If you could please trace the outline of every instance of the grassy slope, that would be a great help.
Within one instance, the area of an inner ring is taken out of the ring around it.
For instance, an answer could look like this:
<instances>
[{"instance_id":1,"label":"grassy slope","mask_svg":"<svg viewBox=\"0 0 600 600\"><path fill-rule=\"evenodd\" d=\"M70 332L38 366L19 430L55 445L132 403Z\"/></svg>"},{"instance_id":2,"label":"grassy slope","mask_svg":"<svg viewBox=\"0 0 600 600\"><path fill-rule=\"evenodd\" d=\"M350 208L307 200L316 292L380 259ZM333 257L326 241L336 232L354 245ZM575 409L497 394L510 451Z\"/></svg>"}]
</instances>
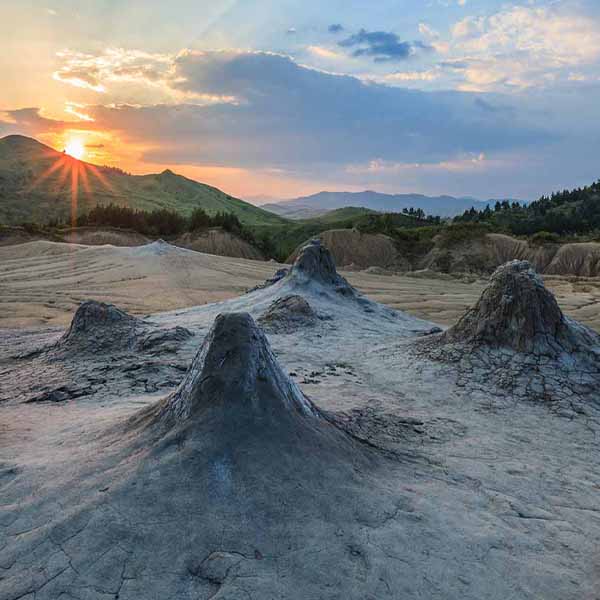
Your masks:
<instances>
[{"instance_id":1,"label":"grassy slope","mask_svg":"<svg viewBox=\"0 0 600 600\"><path fill-rule=\"evenodd\" d=\"M377 214L377 212L367 208L361 207L344 207L346 208L335 209L313 218L301 220L302 223L308 223L338 224L345 221L353 220L368 214Z\"/></svg>"},{"instance_id":2,"label":"grassy slope","mask_svg":"<svg viewBox=\"0 0 600 600\"><path fill-rule=\"evenodd\" d=\"M394 234L408 228L412 232L415 227L436 230L439 228L423 227L428 223L403 214L383 214L368 209L351 207L330 211L323 215L310 219L289 221L283 225L266 227L260 226L253 229L255 234L259 237L266 236L271 241L274 256L281 261L285 261L299 245L312 237L328 230L356 228L366 233L385 233L395 238ZM384 227L386 220L392 227L392 231Z\"/></svg>"},{"instance_id":3,"label":"grassy slope","mask_svg":"<svg viewBox=\"0 0 600 600\"><path fill-rule=\"evenodd\" d=\"M167 207L188 216L198 206L213 216L216 212L232 212L246 225L281 225L287 220L232 197L215 188L175 174L167 170L160 174L133 176L111 168L93 166L66 156L32 139L21 136L8 136L0 140L0 222L12 224L28 221L44 223L52 219L68 219L71 211L71 172L73 168L87 172L87 187L81 175L78 182L78 212L82 214L97 204L113 203L148 210ZM60 163L60 167L44 178L43 175Z\"/></svg>"}]
</instances>

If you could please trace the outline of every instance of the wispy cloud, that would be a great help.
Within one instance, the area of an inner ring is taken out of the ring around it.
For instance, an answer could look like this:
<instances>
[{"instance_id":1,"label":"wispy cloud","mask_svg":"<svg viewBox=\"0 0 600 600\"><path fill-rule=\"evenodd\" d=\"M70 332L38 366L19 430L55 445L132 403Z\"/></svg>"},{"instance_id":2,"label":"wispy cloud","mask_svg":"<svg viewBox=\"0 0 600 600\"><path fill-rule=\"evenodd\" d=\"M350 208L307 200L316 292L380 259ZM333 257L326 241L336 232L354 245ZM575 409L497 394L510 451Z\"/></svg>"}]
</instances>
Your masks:
<instances>
[{"instance_id":1,"label":"wispy cloud","mask_svg":"<svg viewBox=\"0 0 600 600\"><path fill-rule=\"evenodd\" d=\"M600 38L597 33L600 25L591 18L566 12L558 7L516 6L485 17L467 16L452 27L451 51L464 66L455 68L461 71L464 79L461 88L468 90L522 89L534 86L549 86L562 79L567 80L573 69L593 65L597 67L600 59Z\"/></svg>"}]
</instances>

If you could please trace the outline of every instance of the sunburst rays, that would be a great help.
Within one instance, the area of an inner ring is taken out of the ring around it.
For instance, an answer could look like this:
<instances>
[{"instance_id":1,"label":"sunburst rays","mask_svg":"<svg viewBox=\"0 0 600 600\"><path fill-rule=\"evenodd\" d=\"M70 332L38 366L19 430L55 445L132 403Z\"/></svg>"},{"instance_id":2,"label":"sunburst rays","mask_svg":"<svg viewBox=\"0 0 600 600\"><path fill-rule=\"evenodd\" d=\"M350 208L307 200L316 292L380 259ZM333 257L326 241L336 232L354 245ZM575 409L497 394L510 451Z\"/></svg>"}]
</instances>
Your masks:
<instances>
[{"instance_id":1,"label":"sunburst rays","mask_svg":"<svg viewBox=\"0 0 600 600\"><path fill-rule=\"evenodd\" d=\"M92 196L92 187L90 183L90 177L95 178L105 189L114 194L115 190L108 179L97 166L86 163L66 153L62 153L50 166L39 175L27 190L32 191L50 178L56 178L56 183L59 189L66 188L70 196L70 220L72 228L76 226L79 206L80 186L88 197Z\"/></svg>"}]
</instances>

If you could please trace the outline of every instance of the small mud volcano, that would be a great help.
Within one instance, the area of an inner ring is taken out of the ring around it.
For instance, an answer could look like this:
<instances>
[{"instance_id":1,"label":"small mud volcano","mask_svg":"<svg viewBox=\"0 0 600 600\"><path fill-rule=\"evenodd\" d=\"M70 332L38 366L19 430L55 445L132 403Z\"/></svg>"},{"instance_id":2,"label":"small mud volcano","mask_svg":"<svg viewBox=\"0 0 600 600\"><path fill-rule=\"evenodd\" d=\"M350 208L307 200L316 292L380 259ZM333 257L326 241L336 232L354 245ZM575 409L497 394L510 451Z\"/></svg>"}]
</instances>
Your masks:
<instances>
[{"instance_id":1,"label":"small mud volcano","mask_svg":"<svg viewBox=\"0 0 600 600\"><path fill-rule=\"evenodd\" d=\"M499 267L490 278L490 283L483 292L475 307L467 312L460 321L443 335L444 341L453 342L460 341L497 347L507 347L519 352L556 357L563 352L571 352L598 342L598 336L590 330L564 316L554 296L545 286L541 276L537 274L528 262L515 260Z\"/></svg>"},{"instance_id":2,"label":"small mud volcano","mask_svg":"<svg viewBox=\"0 0 600 600\"><path fill-rule=\"evenodd\" d=\"M99 353L127 351L152 354L173 353L177 351L178 347L193 335L188 329L179 326L171 329L161 329L131 315L111 304L90 300L82 303L78 308L67 332L51 349L60 354Z\"/></svg>"},{"instance_id":3,"label":"small mud volcano","mask_svg":"<svg viewBox=\"0 0 600 600\"><path fill-rule=\"evenodd\" d=\"M0 550L0 563L5 566L0 583L0 598L105 598L144 600L151 598L284 598L295 599L327 597L332 585L345 598L364 598L379 585L379 579L387 573L392 585L406 577L379 547L398 535L379 526L400 514L398 506L410 511L411 494L386 487L391 468L399 468L331 423L281 370L264 335L248 313L218 315L178 391L127 419L116 412L111 423L95 423L92 436L87 422L82 435L86 441L78 455L68 454L68 468L57 467L56 476L40 473L47 485L31 495L32 482L25 476L12 482L4 504L18 512L19 518L5 515L7 542ZM26 524L28 535L12 536ZM373 529L363 542L365 525ZM366 565L374 572L365 577Z\"/></svg>"},{"instance_id":4,"label":"small mud volcano","mask_svg":"<svg viewBox=\"0 0 600 600\"><path fill-rule=\"evenodd\" d=\"M307 300L298 295L290 295L275 300L266 312L259 319L260 325L267 330L274 333L291 333L301 328L314 326L318 321L318 317Z\"/></svg>"},{"instance_id":5,"label":"small mud volcano","mask_svg":"<svg viewBox=\"0 0 600 600\"><path fill-rule=\"evenodd\" d=\"M78 308L67 332L57 343L57 347L66 350L74 350L86 352L93 352L112 349L133 347L136 334L143 327L143 322L113 305L93 300L89 300L82 303Z\"/></svg>"},{"instance_id":6,"label":"small mud volcano","mask_svg":"<svg viewBox=\"0 0 600 600\"><path fill-rule=\"evenodd\" d=\"M41 343L35 338L8 366L4 373L8 394L7 399L26 403L59 402L86 397L104 401L108 398L127 392L155 392L162 388L177 386L186 370L193 351L192 344L188 343L193 337L193 332L181 326L166 328L131 315L113 305L91 300L82 303L78 308L69 327L62 337Z\"/></svg>"},{"instance_id":7,"label":"small mud volcano","mask_svg":"<svg viewBox=\"0 0 600 600\"><path fill-rule=\"evenodd\" d=\"M194 359L184 380L176 392L163 401L156 410L159 420L172 418L176 421L185 420L206 410L213 409L222 412L222 418L230 422L248 419L276 419L288 414L318 417L318 412L309 400L304 397L297 385L286 376L278 365L265 336L248 313L230 313L218 315L210 331Z\"/></svg>"},{"instance_id":8,"label":"small mud volcano","mask_svg":"<svg viewBox=\"0 0 600 600\"><path fill-rule=\"evenodd\" d=\"M354 288L341 276L337 272L333 257L328 249L321 244L320 240L316 239L310 242L301 249L289 273L284 279L298 284L317 283L328 287L332 287L339 293L345 295L356 295Z\"/></svg>"},{"instance_id":9,"label":"small mud volcano","mask_svg":"<svg viewBox=\"0 0 600 600\"><path fill-rule=\"evenodd\" d=\"M287 273L283 270L278 271L275 276L254 290L255 300L253 307L261 306L261 324L271 331L297 330L315 320L315 315L310 315L309 308L315 313L317 319L331 321L330 326L331 331L348 320L369 335L390 334L390 326L402 337L426 334L441 330L432 323L421 320L373 301L361 294L343 277L337 272L332 253L316 239L304 245L299 251L294 263ZM310 307L301 302L302 297Z\"/></svg>"},{"instance_id":10,"label":"small mud volcano","mask_svg":"<svg viewBox=\"0 0 600 600\"><path fill-rule=\"evenodd\" d=\"M462 317L457 324L439 336L427 339L417 346L433 359L456 364L460 372L461 386L470 387L478 382L495 383L515 396L549 401L570 399L576 397L597 398L597 387L600 383L600 336L590 329L564 315L552 293L546 288L542 279L526 261L510 261L496 270L475 306Z\"/></svg>"}]
</instances>

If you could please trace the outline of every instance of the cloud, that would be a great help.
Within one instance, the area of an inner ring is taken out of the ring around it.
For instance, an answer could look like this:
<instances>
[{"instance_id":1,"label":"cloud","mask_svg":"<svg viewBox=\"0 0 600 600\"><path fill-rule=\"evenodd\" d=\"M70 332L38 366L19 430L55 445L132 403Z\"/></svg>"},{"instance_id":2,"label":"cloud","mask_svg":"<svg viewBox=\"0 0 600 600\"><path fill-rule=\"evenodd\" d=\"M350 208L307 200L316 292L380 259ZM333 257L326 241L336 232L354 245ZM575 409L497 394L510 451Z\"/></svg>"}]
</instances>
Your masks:
<instances>
[{"instance_id":1,"label":"cloud","mask_svg":"<svg viewBox=\"0 0 600 600\"><path fill-rule=\"evenodd\" d=\"M484 170L489 167L492 162L495 168L506 161L495 160L491 161L482 153L464 156L460 156L452 160L437 162L412 163L406 162L392 162L381 159L374 159L365 164L353 165L349 165L346 169L347 172L353 174L365 174L396 175L409 172L414 172L418 171L426 173L443 172L467 172L475 170Z\"/></svg>"},{"instance_id":2,"label":"cloud","mask_svg":"<svg viewBox=\"0 0 600 600\"><path fill-rule=\"evenodd\" d=\"M332 165L362 162L378 157L391 161L448 161L458 154L487 152L504 148L520 147L545 138L545 134L519 122L512 114L509 122L504 115L481 110L470 93L428 93L363 82L353 77L326 73L299 65L288 56L262 52L223 51L213 52L186 51L178 54L174 62L172 85L184 93L236 98L236 103L223 102L205 106L185 104L177 105L93 107L86 110L98 127L116 130L121 137L147 142L156 149L148 153L147 160L256 168L275 168L293 171L326 170Z\"/></svg>"},{"instance_id":3,"label":"cloud","mask_svg":"<svg viewBox=\"0 0 600 600\"><path fill-rule=\"evenodd\" d=\"M402 72L402 71L389 74L383 77L384 81L391 82L402 82L404 83L414 81L428 82L439 79L441 73L439 69L430 69L432 70Z\"/></svg>"},{"instance_id":4,"label":"cloud","mask_svg":"<svg viewBox=\"0 0 600 600\"><path fill-rule=\"evenodd\" d=\"M97 54L88 54L64 50L56 54L61 64L59 69L53 73L53 78L58 81L76 87L111 96L111 101L115 102L130 101L131 95L166 103L193 102L199 104L207 104L224 101L235 102L234 98L215 97L208 94L185 92L176 86L178 76L176 72L177 54L148 53L144 51L119 48L108 48Z\"/></svg>"},{"instance_id":5,"label":"cloud","mask_svg":"<svg viewBox=\"0 0 600 600\"><path fill-rule=\"evenodd\" d=\"M584 68L598 69L600 58L600 39L597 34L600 24L590 17L567 12L559 7L515 6L486 17L468 16L455 24L451 30L451 51L465 66L462 70L464 81L462 89L476 91L522 89L537 86L546 86L567 80L572 70Z\"/></svg>"},{"instance_id":6,"label":"cloud","mask_svg":"<svg viewBox=\"0 0 600 600\"><path fill-rule=\"evenodd\" d=\"M172 63L171 56L163 54L155 54L134 50L127 50L119 48L110 48L96 55L64 50L57 54L58 59L62 63L59 69L53 73L53 78L64 83L102 93L107 92L107 87L110 83L130 81L143 82L149 85L159 85L170 78L169 69Z\"/></svg>"},{"instance_id":7,"label":"cloud","mask_svg":"<svg viewBox=\"0 0 600 600\"><path fill-rule=\"evenodd\" d=\"M21 133L34 136L46 132L57 132L62 131L70 126L71 122L48 118L43 116L40 108L34 107L29 107L20 109L0 111L0 130L3 134L8 132Z\"/></svg>"},{"instance_id":8,"label":"cloud","mask_svg":"<svg viewBox=\"0 0 600 600\"><path fill-rule=\"evenodd\" d=\"M331 60L340 60L346 58L344 54L335 51L329 48L324 47L322 46L312 45L305 48L309 53L322 59Z\"/></svg>"},{"instance_id":9,"label":"cloud","mask_svg":"<svg viewBox=\"0 0 600 600\"><path fill-rule=\"evenodd\" d=\"M331 33L338 33L343 32L344 28L341 24L338 23L329 25L328 30Z\"/></svg>"},{"instance_id":10,"label":"cloud","mask_svg":"<svg viewBox=\"0 0 600 600\"><path fill-rule=\"evenodd\" d=\"M285 173L287 177L324 178L346 173L346 166L366 164L378 159L383 164L451 164L483 155L488 156L543 143L551 137L546 132L529 124L527 114L489 110L482 106L480 95L456 92L426 92L366 82L355 77L328 73L300 65L289 56L266 52L185 50L171 57L163 66L170 76L161 78L175 96L188 97L205 96L222 99L206 104L186 102L138 105L119 103L87 105L73 104L71 114L86 116L86 121L63 122L47 119L34 109L11 111L12 129L22 128L31 134L65 128L107 133L124 145L141 149L143 162L158 164L237 168L255 171ZM409 72L397 77L428 77L425 73ZM147 69L138 63L137 75L145 80Z\"/></svg>"},{"instance_id":11,"label":"cloud","mask_svg":"<svg viewBox=\"0 0 600 600\"><path fill-rule=\"evenodd\" d=\"M401 41L395 33L380 31L369 31L362 29L357 33L352 35L345 39L338 42L338 45L345 48L355 48L351 54L355 57L368 56L372 57L377 62L397 61L404 60L415 54L419 50L430 50L431 47L419 41Z\"/></svg>"}]
</instances>

